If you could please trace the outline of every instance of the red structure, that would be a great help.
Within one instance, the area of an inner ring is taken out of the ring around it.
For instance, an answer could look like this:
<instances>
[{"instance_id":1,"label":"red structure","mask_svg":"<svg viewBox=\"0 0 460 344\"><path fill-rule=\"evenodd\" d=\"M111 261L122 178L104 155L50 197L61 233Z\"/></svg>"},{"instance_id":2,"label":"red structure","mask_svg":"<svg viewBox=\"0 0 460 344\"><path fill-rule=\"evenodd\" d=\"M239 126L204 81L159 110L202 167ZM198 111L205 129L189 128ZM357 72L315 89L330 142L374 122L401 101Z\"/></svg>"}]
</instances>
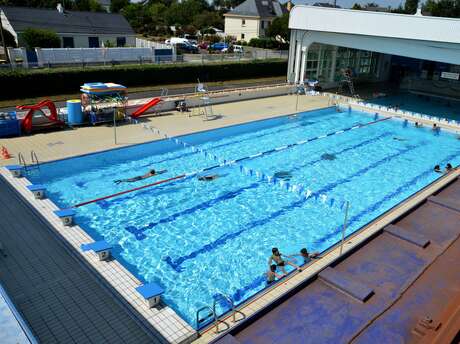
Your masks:
<instances>
[{"instance_id":1,"label":"red structure","mask_svg":"<svg viewBox=\"0 0 460 344\"><path fill-rule=\"evenodd\" d=\"M63 127L65 123L58 118L56 107L54 103L50 100L44 100L34 105L24 105L15 107L19 110L29 110L24 118L22 119L21 124L22 131L27 134L30 134L33 130L34 126L42 129L57 126ZM40 111L46 120L42 121L38 124L33 124L33 116L36 111ZM41 109L48 108L50 112L49 116Z\"/></svg>"},{"instance_id":2,"label":"red structure","mask_svg":"<svg viewBox=\"0 0 460 344\"><path fill-rule=\"evenodd\" d=\"M160 96L152 99L151 100L142 106L131 115L132 118L136 118L142 115L143 114L152 107L158 104L161 100Z\"/></svg>"}]
</instances>

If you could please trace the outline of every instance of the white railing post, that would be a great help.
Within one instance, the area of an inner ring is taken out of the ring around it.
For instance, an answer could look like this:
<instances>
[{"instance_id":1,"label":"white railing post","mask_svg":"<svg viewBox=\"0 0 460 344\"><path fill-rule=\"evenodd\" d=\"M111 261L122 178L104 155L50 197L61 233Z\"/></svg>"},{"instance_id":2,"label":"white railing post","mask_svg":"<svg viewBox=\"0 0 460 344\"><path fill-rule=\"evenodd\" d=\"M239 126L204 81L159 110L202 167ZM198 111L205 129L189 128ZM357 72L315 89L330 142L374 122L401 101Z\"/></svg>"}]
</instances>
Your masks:
<instances>
[{"instance_id":1,"label":"white railing post","mask_svg":"<svg viewBox=\"0 0 460 344\"><path fill-rule=\"evenodd\" d=\"M344 242L346 229L347 225L349 208L349 201L347 201L346 204L344 222L342 232L341 244L340 249L340 255L342 255Z\"/></svg>"}]
</instances>

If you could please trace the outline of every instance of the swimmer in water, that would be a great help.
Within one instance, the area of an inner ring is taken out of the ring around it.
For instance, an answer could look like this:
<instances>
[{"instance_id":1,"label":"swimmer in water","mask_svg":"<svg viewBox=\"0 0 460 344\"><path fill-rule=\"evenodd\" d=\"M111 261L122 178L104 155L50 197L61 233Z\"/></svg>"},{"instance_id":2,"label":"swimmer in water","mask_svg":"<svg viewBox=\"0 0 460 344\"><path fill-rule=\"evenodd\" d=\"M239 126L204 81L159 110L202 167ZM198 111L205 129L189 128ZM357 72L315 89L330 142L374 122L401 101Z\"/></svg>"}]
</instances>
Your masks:
<instances>
[{"instance_id":1,"label":"swimmer in water","mask_svg":"<svg viewBox=\"0 0 460 344\"><path fill-rule=\"evenodd\" d=\"M270 267L272 264L272 262L275 262L276 264L284 274L286 274L285 265L287 264L292 266L301 272L301 268L297 265L291 262L287 261L286 261L281 257L285 256L283 254L279 252L278 248L274 247L276 248L272 248L272 254L269 259L268 264Z\"/></svg>"},{"instance_id":2,"label":"swimmer in water","mask_svg":"<svg viewBox=\"0 0 460 344\"><path fill-rule=\"evenodd\" d=\"M416 128L420 128L424 126L420 123L418 122L415 122L415 126Z\"/></svg>"},{"instance_id":3,"label":"swimmer in water","mask_svg":"<svg viewBox=\"0 0 460 344\"><path fill-rule=\"evenodd\" d=\"M434 172L438 173L442 173L442 171L439 165L436 165L434 168Z\"/></svg>"},{"instance_id":4,"label":"swimmer in water","mask_svg":"<svg viewBox=\"0 0 460 344\"><path fill-rule=\"evenodd\" d=\"M202 176L198 177L198 180L201 181L212 181L220 177L218 176L220 175L205 175L207 176Z\"/></svg>"},{"instance_id":5,"label":"swimmer in water","mask_svg":"<svg viewBox=\"0 0 460 344\"><path fill-rule=\"evenodd\" d=\"M446 165L445 172L446 173L448 173L454 170L453 166L449 163Z\"/></svg>"},{"instance_id":6,"label":"swimmer in water","mask_svg":"<svg viewBox=\"0 0 460 344\"><path fill-rule=\"evenodd\" d=\"M285 180L290 180L292 177L291 173L287 171L279 171L274 174L274 178Z\"/></svg>"},{"instance_id":7,"label":"swimmer in water","mask_svg":"<svg viewBox=\"0 0 460 344\"><path fill-rule=\"evenodd\" d=\"M274 264L272 264L266 274L267 278L267 285L271 284L271 283L275 282L276 278L280 279L285 276L283 275L281 275L276 272L277 266Z\"/></svg>"},{"instance_id":8,"label":"swimmer in water","mask_svg":"<svg viewBox=\"0 0 460 344\"><path fill-rule=\"evenodd\" d=\"M157 171L153 169L143 175L134 177L132 178L116 180L115 179L114 183L119 184L125 182L134 182L142 180L167 172L167 170L165 170Z\"/></svg>"},{"instance_id":9,"label":"swimmer in water","mask_svg":"<svg viewBox=\"0 0 460 344\"><path fill-rule=\"evenodd\" d=\"M299 254L294 254L287 256L291 258L294 257L302 257L302 258L304 262L302 263L306 264L308 263L313 259L317 259L321 258L320 255L320 253L318 252L309 253L307 249L306 248L302 248Z\"/></svg>"},{"instance_id":10,"label":"swimmer in water","mask_svg":"<svg viewBox=\"0 0 460 344\"><path fill-rule=\"evenodd\" d=\"M406 139L397 137L393 137L393 140L400 141L408 141Z\"/></svg>"}]
</instances>

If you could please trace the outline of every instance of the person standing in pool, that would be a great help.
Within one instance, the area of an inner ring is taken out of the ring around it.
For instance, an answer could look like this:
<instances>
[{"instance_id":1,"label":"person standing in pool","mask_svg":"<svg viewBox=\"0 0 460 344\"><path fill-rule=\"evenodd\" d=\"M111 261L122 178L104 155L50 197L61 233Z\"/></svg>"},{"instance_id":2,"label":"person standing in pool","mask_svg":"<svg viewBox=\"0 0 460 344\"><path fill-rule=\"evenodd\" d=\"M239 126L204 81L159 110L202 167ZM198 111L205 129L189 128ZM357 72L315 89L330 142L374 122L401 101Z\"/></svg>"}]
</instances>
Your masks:
<instances>
[{"instance_id":1,"label":"person standing in pool","mask_svg":"<svg viewBox=\"0 0 460 344\"><path fill-rule=\"evenodd\" d=\"M276 278L280 279L285 276L283 275L281 275L276 272L277 267L275 264L271 264L269 269L267 273L266 272L267 278L267 285L269 285L274 282L275 282Z\"/></svg>"},{"instance_id":2,"label":"person standing in pool","mask_svg":"<svg viewBox=\"0 0 460 344\"><path fill-rule=\"evenodd\" d=\"M275 262L276 264L284 274L286 274L285 265L287 264L292 266L298 270L302 269L297 265L291 262L287 261L286 261L281 257L284 256L281 252L279 252L278 248L274 247L273 249L272 247L272 254L269 259L268 264L270 267L272 264L272 262Z\"/></svg>"},{"instance_id":3,"label":"person standing in pool","mask_svg":"<svg viewBox=\"0 0 460 344\"><path fill-rule=\"evenodd\" d=\"M167 170L165 170L157 171L153 169L143 175L134 177L132 178L116 180L115 179L114 183L119 184L125 182L134 182L142 180L167 172Z\"/></svg>"}]
</instances>

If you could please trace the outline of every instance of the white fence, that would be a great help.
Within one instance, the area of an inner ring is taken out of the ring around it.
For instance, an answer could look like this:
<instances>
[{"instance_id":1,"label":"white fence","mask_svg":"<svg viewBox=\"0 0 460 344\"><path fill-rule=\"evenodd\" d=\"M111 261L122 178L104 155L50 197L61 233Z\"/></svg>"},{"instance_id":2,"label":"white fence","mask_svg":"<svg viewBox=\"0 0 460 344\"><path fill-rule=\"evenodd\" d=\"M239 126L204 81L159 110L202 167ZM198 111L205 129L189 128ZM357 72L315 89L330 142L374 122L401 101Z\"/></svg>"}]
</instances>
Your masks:
<instances>
[{"instance_id":1,"label":"white fence","mask_svg":"<svg viewBox=\"0 0 460 344\"><path fill-rule=\"evenodd\" d=\"M169 46L163 43L155 42L143 39L137 38L136 39L136 47L139 48L146 48L165 49L171 49L171 46Z\"/></svg>"},{"instance_id":2,"label":"white fence","mask_svg":"<svg viewBox=\"0 0 460 344\"><path fill-rule=\"evenodd\" d=\"M143 61L154 61L155 54L153 48L58 48L40 49L36 48L38 64L40 66L44 65L67 64L100 63L104 63L114 61L120 62Z\"/></svg>"}]
</instances>

